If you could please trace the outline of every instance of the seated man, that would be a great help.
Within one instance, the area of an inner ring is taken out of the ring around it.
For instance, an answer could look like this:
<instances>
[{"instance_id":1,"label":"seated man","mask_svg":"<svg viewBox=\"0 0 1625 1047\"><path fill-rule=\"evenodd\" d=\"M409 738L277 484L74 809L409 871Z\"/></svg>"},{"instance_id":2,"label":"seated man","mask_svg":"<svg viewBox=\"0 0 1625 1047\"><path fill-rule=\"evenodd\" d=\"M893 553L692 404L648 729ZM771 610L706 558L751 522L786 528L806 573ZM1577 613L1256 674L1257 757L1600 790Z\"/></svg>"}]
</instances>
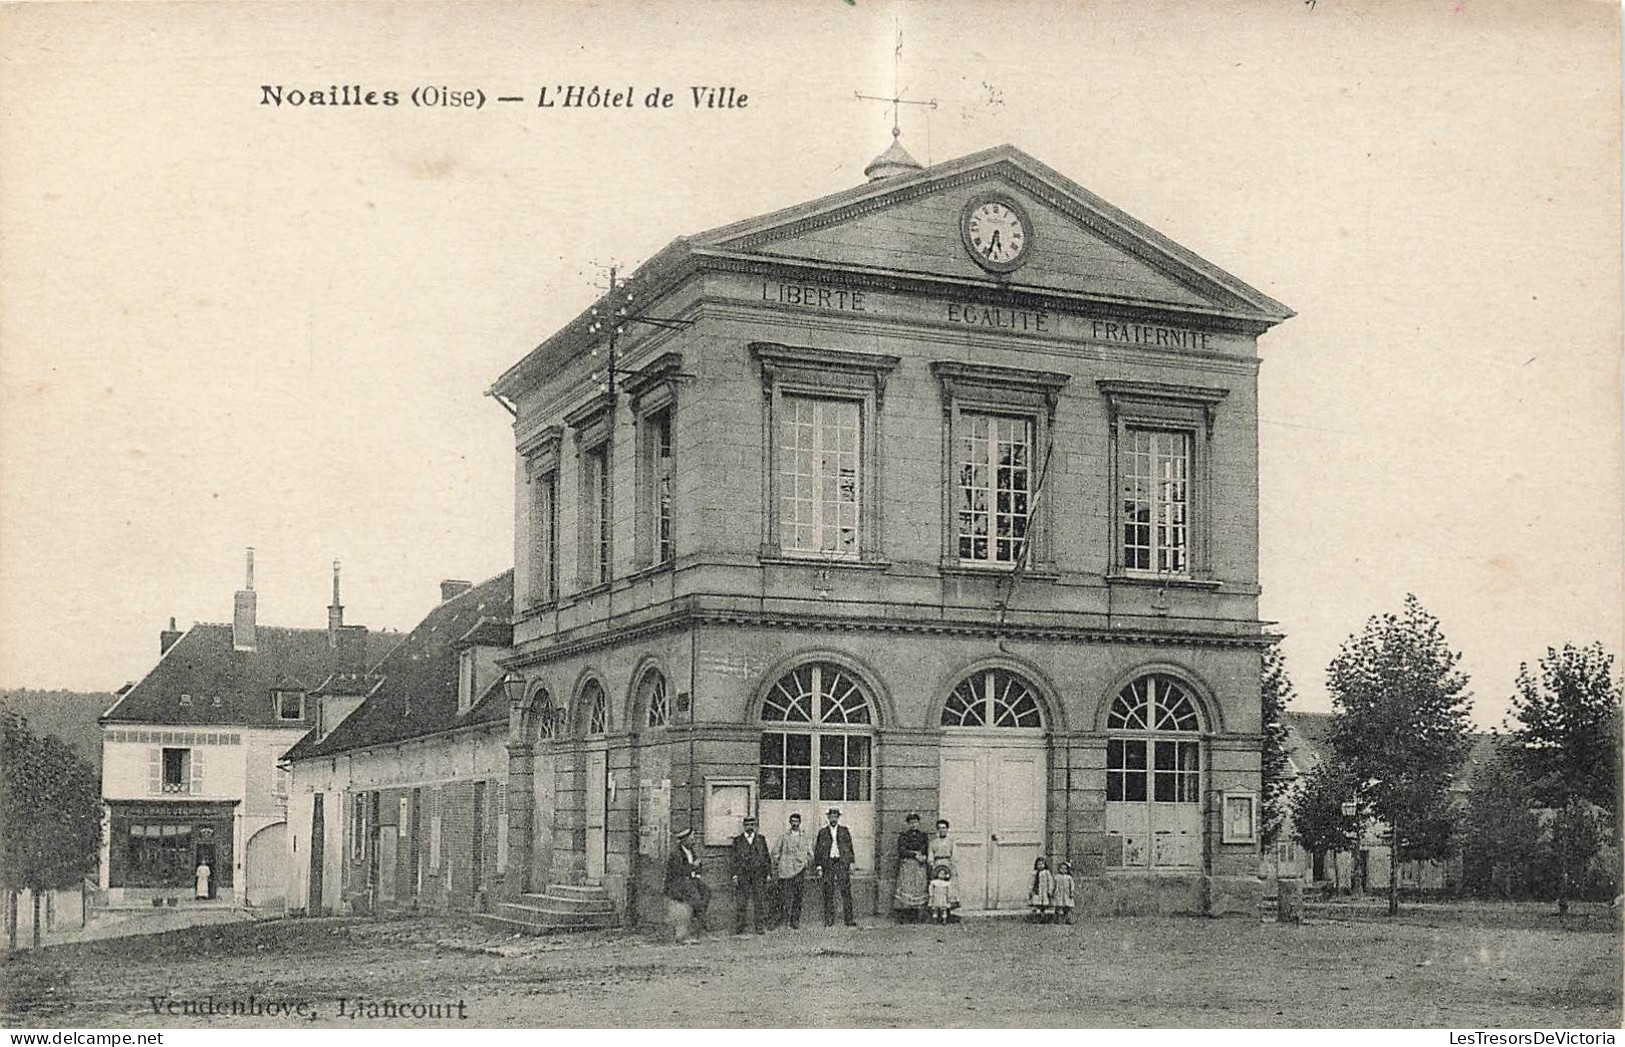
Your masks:
<instances>
[{"instance_id":1,"label":"seated man","mask_svg":"<svg viewBox=\"0 0 1625 1047\"><path fill-rule=\"evenodd\" d=\"M684 827L675 834L677 846L673 848L667 863L664 892L667 898L687 904L691 908L693 917L701 931L707 930L705 919L710 897L710 890L700 877L701 863L692 845L693 829Z\"/></svg>"}]
</instances>

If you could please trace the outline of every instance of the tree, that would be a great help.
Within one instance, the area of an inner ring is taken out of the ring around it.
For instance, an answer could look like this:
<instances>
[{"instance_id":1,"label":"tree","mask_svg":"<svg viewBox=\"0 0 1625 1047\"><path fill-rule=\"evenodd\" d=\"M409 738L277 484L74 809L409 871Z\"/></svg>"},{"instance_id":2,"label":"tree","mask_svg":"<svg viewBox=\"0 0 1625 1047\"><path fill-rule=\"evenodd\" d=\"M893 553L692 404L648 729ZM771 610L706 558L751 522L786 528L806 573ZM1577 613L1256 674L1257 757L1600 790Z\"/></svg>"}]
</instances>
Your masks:
<instances>
[{"instance_id":1,"label":"tree","mask_svg":"<svg viewBox=\"0 0 1625 1047\"><path fill-rule=\"evenodd\" d=\"M1338 877L1335 871L1335 854L1353 850L1359 837L1358 818L1343 814L1343 805L1353 799L1353 781L1330 763L1321 763L1309 773L1291 801L1293 839L1310 855L1329 854L1334 855L1334 884Z\"/></svg>"},{"instance_id":2,"label":"tree","mask_svg":"<svg viewBox=\"0 0 1625 1047\"><path fill-rule=\"evenodd\" d=\"M1472 893L1507 898L1526 896L1536 889L1534 871L1541 848L1541 825L1513 743L1501 740L1474 776L1464 819L1462 862L1463 886Z\"/></svg>"},{"instance_id":3,"label":"tree","mask_svg":"<svg viewBox=\"0 0 1625 1047\"><path fill-rule=\"evenodd\" d=\"M1285 720L1286 708L1295 697L1295 691L1287 671L1283 654L1278 645L1272 645L1264 651L1260 683L1262 739L1261 764L1262 780L1261 813L1261 841L1264 848L1272 846L1276 841L1286 814L1286 791L1290 783L1287 776L1288 756L1288 732Z\"/></svg>"},{"instance_id":4,"label":"tree","mask_svg":"<svg viewBox=\"0 0 1625 1047\"><path fill-rule=\"evenodd\" d=\"M1388 827L1391 843L1389 914L1398 913L1399 865L1404 860L1447 857L1456 813L1449 801L1450 785L1466 757L1469 744L1467 678L1456 669L1461 655L1449 649L1438 620L1428 613L1413 594L1407 594L1401 613L1370 617L1361 633L1348 637L1328 667L1328 688L1335 704L1328 737L1339 764L1360 786L1360 802Z\"/></svg>"},{"instance_id":5,"label":"tree","mask_svg":"<svg viewBox=\"0 0 1625 1047\"><path fill-rule=\"evenodd\" d=\"M16 892L25 889L33 894L33 945L39 946L41 933L41 895L46 890L74 885L96 867L101 834L101 804L96 769L79 757L69 745L55 736L36 737L23 717L8 712L0 713L0 829L0 877L7 891L8 946L16 948Z\"/></svg>"},{"instance_id":6,"label":"tree","mask_svg":"<svg viewBox=\"0 0 1625 1047\"><path fill-rule=\"evenodd\" d=\"M1598 642L1582 648L1566 643L1561 651L1549 648L1538 664L1538 675L1524 662L1520 667L1511 709L1519 725L1515 732L1518 758L1536 804L1556 812L1550 826L1557 871L1558 914L1566 915L1574 872L1587 864L1600 843L1600 835L1588 807L1602 811L1613 825L1618 826L1621 687L1613 673L1613 657Z\"/></svg>"}]
</instances>

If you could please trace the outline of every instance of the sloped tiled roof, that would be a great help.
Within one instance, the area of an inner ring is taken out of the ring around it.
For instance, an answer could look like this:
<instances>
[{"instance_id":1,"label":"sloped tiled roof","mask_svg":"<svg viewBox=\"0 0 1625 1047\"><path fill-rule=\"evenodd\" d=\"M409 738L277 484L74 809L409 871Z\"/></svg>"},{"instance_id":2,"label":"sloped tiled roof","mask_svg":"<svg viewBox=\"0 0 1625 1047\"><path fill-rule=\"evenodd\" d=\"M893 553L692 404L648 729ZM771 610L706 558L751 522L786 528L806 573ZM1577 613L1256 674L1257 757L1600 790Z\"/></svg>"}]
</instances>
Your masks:
<instances>
[{"instance_id":1,"label":"sloped tiled roof","mask_svg":"<svg viewBox=\"0 0 1625 1047\"><path fill-rule=\"evenodd\" d=\"M1328 740L1331 721L1331 713L1288 711L1282 717L1288 728L1288 753L1299 775L1305 775L1333 755ZM1466 759L1456 779L1455 788L1459 790L1469 787L1474 777L1493 752L1500 737L1491 733L1474 731L1470 735L1470 745Z\"/></svg>"},{"instance_id":2,"label":"sloped tiled roof","mask_svg":"<svg viewBox=\"0 0 1625 1047\"><path fill-rule=\"evenodd\" d=\"M466 713L458 715L458 670L460 641L474 632L479 642L506 646L510 643L513 600L513 573L511 569L437 605L369 674L383 680L358 708L322 740L311 731L284 755L288 760L324 757L355 749L403 741L461 727L507 721L506 701L494 684Z\"/></svg>"},{"instance_id":3,"label":"sloped tiled roof","mask_svg":"<svg viewBox=\"0 0 1625 1047\"><path fill-rule=\"evenodd\" d=\"M351 656L371 660L381 656L400 635L349 628L345 647L336 653L329 645L327 630L257 626L255 650L235 651L231 624L198 623L186 631L147 674L116 701L101 718L106 723L296 727L301 721L280 720L272 701L273 690L309 691L334 673L336 657L345 652L357 652ZM306 703L304 725L315 724L313 703ZM364 644L353 643L364 632Z\"/></svg>"}]
</instances>

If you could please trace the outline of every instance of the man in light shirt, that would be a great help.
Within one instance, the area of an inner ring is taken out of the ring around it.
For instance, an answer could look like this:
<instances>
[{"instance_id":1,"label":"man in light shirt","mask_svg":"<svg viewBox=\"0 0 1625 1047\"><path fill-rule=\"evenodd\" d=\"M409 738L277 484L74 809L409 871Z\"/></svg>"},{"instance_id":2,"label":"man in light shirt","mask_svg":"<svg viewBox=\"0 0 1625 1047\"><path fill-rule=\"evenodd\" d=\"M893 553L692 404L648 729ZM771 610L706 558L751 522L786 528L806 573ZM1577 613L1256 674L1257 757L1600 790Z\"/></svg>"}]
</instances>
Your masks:
<instances>
[{"instance_id":1,"label":"man in light shirt","mask_svg":"<svg viewBox=\"0 0 1625 1047\"><path fill-rule=\"evenodd\" d=\"M854 916L850 880L850 871L854 855L852 840L849 830L839 823L841 811L832 807L827 813L828 825L820 830L814 845L814 861L821 883L825 927L834 925L834 898L837 888L841 893L844 921L847 926L857 926Z\"/></svg>"},{"instance_id":2,"label":"man in light shirt","mask_svg":"<svg viewBox=\"0 0 1625 1047\"><path fill-rule=\"evenodd\" d=\"M810 837L801 830L801 814L790 814L789 827L776 842L773 852L776 874L774 923L782 927L787 919L791 929L799 929L806 872L812 862L813 845Z\"/></svg>"}]
</instances>

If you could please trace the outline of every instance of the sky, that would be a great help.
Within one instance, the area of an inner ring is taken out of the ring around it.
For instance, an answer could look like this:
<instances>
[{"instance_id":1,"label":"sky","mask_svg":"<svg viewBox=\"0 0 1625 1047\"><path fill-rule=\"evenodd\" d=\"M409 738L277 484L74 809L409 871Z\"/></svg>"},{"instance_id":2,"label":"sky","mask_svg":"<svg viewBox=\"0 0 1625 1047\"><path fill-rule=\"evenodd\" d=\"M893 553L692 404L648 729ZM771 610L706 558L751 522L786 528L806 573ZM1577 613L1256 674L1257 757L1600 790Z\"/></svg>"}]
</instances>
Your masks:
<instances>
[{"instance_id":1,"label":"sky","mask_svg":"<svg viewBox=\"0 0 1625 1047\"><path fill-rule=\"evenodd\" d=\"M592 300L606 264L636 265L673 238L851 187L889 140L890 114L854 93L889 94L897 28L902 91L937 104L902 112L903 144L927 163L1010 142L1298 312L1261 339L1261 616L1278 624L1303 709L1325 709L1324 668L1346 636L1415 591L1464 658L1481 727L1501 723L1518 665L1567 640L1622 648L1620 10L1603 3L1340 2L1008 4L826 2L787 4L28 5L0 10L0 687L111 689L151 668L164 622L226 621L252 544L262 623L323 626L333 559L342 560L346 621L407 630L435 603L440 578L485 579L512 564L511 419L483 393L497 375ZM423 86L529 98L483 108L265 106L262 85L318 90L339 83L402 94ZM541 88L570 84L674 92L671 110L543 110L532 104ZM742 110L694 110L691 86L733 86L750 97Z\"/></svg>"}]
</instances>

